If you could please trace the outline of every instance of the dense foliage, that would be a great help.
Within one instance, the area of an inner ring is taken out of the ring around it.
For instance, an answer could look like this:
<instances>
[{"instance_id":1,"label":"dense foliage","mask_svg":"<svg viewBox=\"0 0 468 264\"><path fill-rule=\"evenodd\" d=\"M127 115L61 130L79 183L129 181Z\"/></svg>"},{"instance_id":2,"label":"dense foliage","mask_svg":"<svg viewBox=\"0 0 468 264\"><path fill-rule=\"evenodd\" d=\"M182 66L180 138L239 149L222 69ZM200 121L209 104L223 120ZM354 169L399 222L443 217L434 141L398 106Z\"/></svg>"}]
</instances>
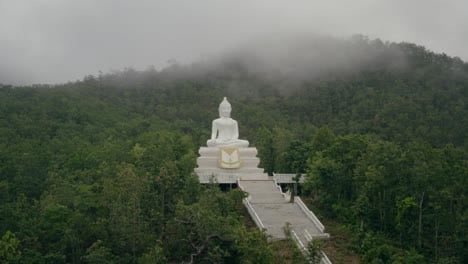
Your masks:
<instances>
[{"instance_id":1,"label":"dense foliage","mask_svg":"<svg viewBox=\"0 0 468 264\"><path fill-rule=\"evenodd\" d=\"M423 263L425 255L427 261L434 261L440 263L463 263L467 258L465 247L467 242L466 193L468 165L466 159L466 151L449 144L441 148L434 148L426 143L413 142L406 146L365 135L356 135L334 136L327 127L320 129L312 143L313 154L309 159L309 168L308 180L305 186L307 193L316 197L316 201L324 206L332 216L347 224L356 236L355 249L363 254L363 260L370 263L377 260L392 263L405 260L405 263ZM326 145L317 145L318 142L326 142ZM320 137L328 138L322 141Z\"/></svg>"},{"instance_id":2,"label":"dense foliage","mask_svg":"<svg viewBox=\"0 0 468 264\"><path fill-rule=\"evenodd\" d=\"M239 212L243 194L236 191L224 193L212 188L202 188L191 173L195 165L196 149L209 138L211 120L216 118L218 103L226 95L233 106L233 117L239 121L241 137L250 140L259 150L263 166L267 172L309 172L303 194L310 196L324 212L345 224L356 233L355 246L365 263L465 263L468 232L467 192L468 162L468 65L458 59L428 52L424 48L405 43L399 44L359 39L350 44L384 57L358 70L343 73L335 69L312 78L286 76L280 80L252 72L242 60L226 60L212 68L204 64L187 66L173 65L161 71L151 69L141 72L132 70L96 76L88 76L82 81L53 86L13 87L5 85L0 88L0 261L8 263L152 263L181 262L272 263L272 253L263 233L245 230ZM393 67L387 55L397 49L404 59L403 65Z\"/></svg>"}]
</instances>

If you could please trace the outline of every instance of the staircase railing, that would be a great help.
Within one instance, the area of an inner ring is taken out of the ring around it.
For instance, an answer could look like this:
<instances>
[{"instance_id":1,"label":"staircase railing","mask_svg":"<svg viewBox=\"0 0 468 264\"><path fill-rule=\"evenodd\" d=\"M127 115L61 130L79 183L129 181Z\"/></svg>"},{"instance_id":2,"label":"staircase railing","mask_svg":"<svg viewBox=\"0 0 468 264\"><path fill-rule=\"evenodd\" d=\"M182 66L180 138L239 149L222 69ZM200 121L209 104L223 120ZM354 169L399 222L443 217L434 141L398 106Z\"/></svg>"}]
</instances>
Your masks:
<instances>
[{"instance_id":1,"label":"staircase railing","mask_svg":"<svg viewBox=\"0 0 468 264\"><path fill-rule=\"evenodd\" d=\"M264 229L265 227L263 223L253 207L250 202L251 196L249 193L248 196L244 198L242 202L247 209L253 220L259 228ZM237 184L240 189L244 191L245 190L241 184L240 185L240 180L237 180Z\"/></svg>"},{"instance_id":2,"label":"staircase railing","mask_svg":"<svg viewBox=\"0 0 468 264\"><path fill-rule=\"evenodd\" d=\"M306 215L317 227L322 233L324 232L325 228L324 226L316 216L304 203L301 198L297 196L294 201L301 209ZM328 233L327 236L328 237L329 237Z\"/></svg>"},{"instance_id":3,"label":"staircase railing","mask_svg":"<svg viewBox=\"0 0 468 264\"><path fill-rule=\"evenodd\" d=\"M299 237L294 230L291 230L291 236L293 240L298 246L302 253L306 254L308 253L308 249L306 245L301 241ZM320 252L321 258L320 263L325 264L332 264L327 255L321 250ZM312 236L309 234L307 230L304 230L304 236L306 239L309 244L312 240Z\"/></svg>"},{"instance_id":4,"label":"staircase railing","mask_svg":"<svg viewBox=\"0 0 468 264\"><path fill-rule=\"evenodd\" d=\"M280 192L287 202L288 201L290 200L290 195L286 194L288 193L283 192L281 185L279 184L278 183L276 179L273 179L274 183L276 187Z\"/></svg>"}]
</instances>

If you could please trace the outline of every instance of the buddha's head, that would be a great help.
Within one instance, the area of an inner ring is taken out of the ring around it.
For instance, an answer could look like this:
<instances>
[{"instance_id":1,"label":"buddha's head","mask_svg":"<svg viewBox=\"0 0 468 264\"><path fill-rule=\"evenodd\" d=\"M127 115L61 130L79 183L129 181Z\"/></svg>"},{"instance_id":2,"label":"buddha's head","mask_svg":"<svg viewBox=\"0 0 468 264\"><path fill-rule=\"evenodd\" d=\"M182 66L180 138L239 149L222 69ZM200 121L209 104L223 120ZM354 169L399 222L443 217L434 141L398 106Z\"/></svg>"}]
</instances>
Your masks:
<instances>
[{"instance_id":1,"label":"buddha's head","mask_svg":"<svg viewBox=\"0 0 468 264\"><path fill-rule=\"evenodd\" d=\"M225 117L229 118L232 108L231 110L231 105L227 100L225 96L223 100L220 104L219 107L219 113L220 117Z\"/></svg>"}]
</instances>

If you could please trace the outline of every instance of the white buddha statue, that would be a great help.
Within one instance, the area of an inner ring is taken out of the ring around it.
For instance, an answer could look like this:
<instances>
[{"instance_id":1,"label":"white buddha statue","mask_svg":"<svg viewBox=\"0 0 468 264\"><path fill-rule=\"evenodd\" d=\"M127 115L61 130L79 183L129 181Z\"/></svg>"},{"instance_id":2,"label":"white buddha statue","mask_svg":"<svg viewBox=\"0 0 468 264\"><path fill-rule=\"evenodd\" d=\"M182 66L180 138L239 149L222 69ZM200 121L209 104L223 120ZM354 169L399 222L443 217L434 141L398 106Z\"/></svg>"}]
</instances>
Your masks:
<instances>
[{"instance_id":1,"label":"white buddha statue","mask_svg":"<svg viewBox=\"0 0 468 264\"><path fill-rule=\"evenodd\" d=\"M230 104L224 96L223 100L220 104L219 108L219 112L220 118L213 120L212 125L212 130L211 139L207 141L207 147L248 147L250 143L246 140L242 140L238 139L239 134L237 121L229 117L232 109Z\"/></svg>"}]
</instances>

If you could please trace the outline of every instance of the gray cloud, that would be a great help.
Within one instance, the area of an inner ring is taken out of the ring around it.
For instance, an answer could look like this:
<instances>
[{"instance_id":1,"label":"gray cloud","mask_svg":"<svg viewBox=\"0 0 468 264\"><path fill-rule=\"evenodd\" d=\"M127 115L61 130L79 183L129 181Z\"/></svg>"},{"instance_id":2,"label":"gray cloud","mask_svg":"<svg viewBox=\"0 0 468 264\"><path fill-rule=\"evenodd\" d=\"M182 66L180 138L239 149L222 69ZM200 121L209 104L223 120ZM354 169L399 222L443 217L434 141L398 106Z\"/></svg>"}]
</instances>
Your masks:
<instances>
[{"instance_id":1,"label":"gray cloud","mask_svg":"<svg viewBox=\"0 0 468 264\"><path fill-rule=\"evenodd\" d=\"M468 2L460 0L456 1L420 0L410 1L356 0L352 1L326 0L240 0L236 1L220 0L127 1L119 0L36 0L30 1L0 0L0 82L17 84L54 83L78 80L89 74L94 74L131 67L143 69L150 65L162 68L171 57L184 64L232 50L254 39L261 39L266 36L315 33L343 37L358 33L385 40L414 42L437 52L442 52L468 60L468 17L466 13Z\"/></svg>"}]
</instances>

